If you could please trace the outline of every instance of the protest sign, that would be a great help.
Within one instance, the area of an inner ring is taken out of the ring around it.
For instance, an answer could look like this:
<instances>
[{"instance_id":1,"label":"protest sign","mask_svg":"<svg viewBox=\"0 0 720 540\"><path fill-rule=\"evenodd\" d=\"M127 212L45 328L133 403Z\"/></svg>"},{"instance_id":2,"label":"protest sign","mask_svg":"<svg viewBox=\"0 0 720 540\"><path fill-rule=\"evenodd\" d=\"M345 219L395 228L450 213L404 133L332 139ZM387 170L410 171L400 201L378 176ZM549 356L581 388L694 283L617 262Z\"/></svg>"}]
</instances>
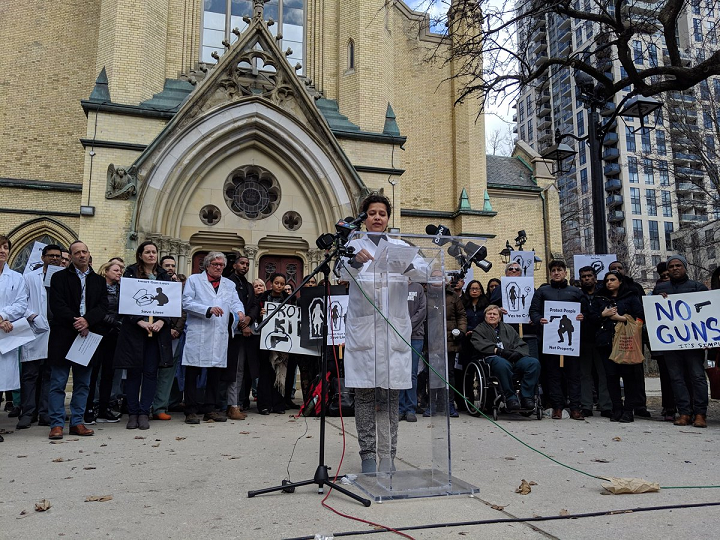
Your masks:
<instances>
[{"instance_id":1,"label":"protest sign","mask_svg":"<svg viewBox=\"0 0 720 540\"><path fill-rule=\"evenodd\" d=\"M345 343L345 330L349 296L343 295L341 296L331 296L328 312L328 326L327 345L337 345Z\"/></svg>"},{"instance_id":2,"label":"protest sign","mask_svg":"<svg viewBox=\"0 0 720 540\"><path fill-rule=\"evenodd\" d=\"M24 269L23 274L24 275L43 266L42 255L42 250L48 245L41 242L35 241L33 245Z\"/></svg>"},{"instance_id":3,"label":"protest sign","mask_svg":"<svg viewBox=\"0 0 720 540\"><path fill-rule=\"evenodd\" d=\"M147 280L123 277L120 284L119 307L119 314L161 317L180 317L182 313L182 284L178 282Z\"/></svg>"},{"instance_id":4,"label":"protest sign","mask_svg":"<svg viewBox=\"0 0 720 540\"><path fill-rule=\"evenodd\" d=\"M574 255L574 275L575 279L580 279L579 269L588 266L592 267L595 270L598 282L602 280L607 272L611 263L617 260L617 256L614 254L603 254L599 255L591 254L587 254L583 255Z\"/></svg>"},{"instance_id":5,"label":"protest sign","mask_svg":"<svg viewBox=\"0 0 720 540\"><path fill-rule=\"evenodd\" d=\"M301 328L300 329L300 344L303 348L316 347L322 345L322 334L323 312L325 288L321 286L314 287L303 287L300 292L300 297L298 304L300 311ZM338 285L334 285L330 287L331 303L334 298L338 296L347 296L347 290L344 286ZM335 334L336 344L340 343ZM328 334L332 334L329 329Z\"/></svg>"},{"instance_id":6,"label":"protest sign","mask_svg":"<svg viewBox=\"0 0 720 540\"><path fill-rule=\"evenodd\" d=\"M650 345L652 351L694 349L720 346L720 290L669 295L665 298L659 295L646 296L642 298L643 302Z\"/></svg>"},{"instance_id":7,"label":"protest sign","mask_svg":"<svg viewBox=\"0 0 720 540\"><path fill-rule=\"evenodd\" d=\"M60 266L48 265L45 273L45 277L43 283L44 287L50 287L51 283L51 279L53 275L59 271L65 270Z\"/></svg>"},{"instance_id":8,"label":"protest sign","mask_svg":"<svg viewBox=\"0 0 720 540\"><path fill-rule=\"evenodd\" d=\"M577 302L546 301L544 305L544 318L548 320L548 324L543 325L543 353L548 354L570 356L580 356L580 321L576 320L577 315L581 313L581 304Z\"/></svg>"},{"instance_id":9,"label":"protest sign","mask_svg":"<svg viewBox=\"0 0 720 540\"><path fill-rule=\"evenodd\" d=\"M304 348L301 343L301 311L298 306L287 304L279 308L280 304L275 302L265 302L265 308L267 312L264 318L273 317L261 330L260 348L266 350L280 352L319 356L320 352L318 347ZM275 313L280 308L279 312Z\"/></svg>"},{"instance_id":10,"label":"protest sign","mask_svg":"<svg viewBox=\"0 0 720 540\"><path fill-rule=\"evenodd\" d=\"M521 275L524 277L530 277L534 276L535 251L510 251L510 261L519 264L521 268Z\"/></svg>"},{"instance_id":11,"label":"protest sign","mask_svg":"<svg viewBox=\"0 0 720 540\"><path fill-rule=\"evenodd\" d=\"M66 359L74 363L84 366L88 366L103 337L103 336L92 332L88 332L87 336L77 335L66 356Z\"/></svg>"},{"instance_id":12,"label":"protest sign","mask_svg":"<svg viewBox=\"0 0 720 540\"><path fill-rule=\"evenodd\" d=\"M529 311L534 292L534 279L531 277L501 277L502 307L508 311L503 317L503 321L507 323L530 323Z\"/></svg>"}]
</instances>

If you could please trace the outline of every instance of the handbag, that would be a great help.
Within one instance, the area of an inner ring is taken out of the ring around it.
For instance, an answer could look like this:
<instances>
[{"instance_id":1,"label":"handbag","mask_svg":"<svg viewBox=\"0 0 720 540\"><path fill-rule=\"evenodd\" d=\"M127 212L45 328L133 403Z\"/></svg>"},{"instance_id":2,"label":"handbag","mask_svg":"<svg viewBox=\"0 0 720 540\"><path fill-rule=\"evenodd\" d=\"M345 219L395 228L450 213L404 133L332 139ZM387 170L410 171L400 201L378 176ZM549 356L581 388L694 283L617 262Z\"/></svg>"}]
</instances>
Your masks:
<instances>
[{"instance_id":1,"label":"handbag","mask_svg":"<svg viewBox=\"0 0 720 540\"><path fill-rule=\"evenodd\" d=\"M611 353L609 359L618 364L639 364L643 362L644 358L642 347L642 335L643 321L639 319L635 319L628 315L628 321L620 321L616 322Z\"/></svg>"}]
</instances>

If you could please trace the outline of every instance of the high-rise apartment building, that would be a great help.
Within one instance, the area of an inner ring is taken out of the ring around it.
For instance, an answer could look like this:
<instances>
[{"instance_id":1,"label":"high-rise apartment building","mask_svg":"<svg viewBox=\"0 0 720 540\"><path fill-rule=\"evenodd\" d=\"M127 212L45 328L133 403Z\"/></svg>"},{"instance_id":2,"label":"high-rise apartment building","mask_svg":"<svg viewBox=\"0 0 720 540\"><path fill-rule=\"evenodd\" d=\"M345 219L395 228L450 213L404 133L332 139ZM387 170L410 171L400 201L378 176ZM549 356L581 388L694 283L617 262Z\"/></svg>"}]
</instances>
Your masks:
<instances>
[{"instance_id":1,"label":"high-rise apartment building","mask_svg":"<svg viewBox=\"0 0 720 540\"><path fill-rule=\"evenodd\" d=\"M720 198L717 193L717 171L713 167L720 109L720 80L711 79L691 90L662 95L663 107L645 119L618 116L606 125L631 87L625 88L610 102L599 106L599 123L606 134L601 143L601 179L604 187L609 251L625 261L633 276L649 288L655 281L655 266L673 251L672 235L682 228L698 227L720 217ZM549 74L524 90L515 105L516 134L541 154L554 143L555 130L573 135L562 140L577 152L562 165L557 179L561 203L564 254L570 264L575 253L594 253L591 156L587 141L576 140L587 136L590 130L588 110L570 68L551 68ZM518 43L521 51L526 50L530 66L536 66L548 57L563 57L596 47L606 37L596 24L553 14L530 19L518 29ZM694 2L678 19L679 45L685 62L701 61L717 46L716 19L720 14L703 0ZM669 60L662 35L646 35L632 43L632 59L638 70L660 65ZM597 66L616 81L626 76L613 48L608 48ZM629 3L634 14L648 13L658 5L637 0ZM593 2L577 0L574 9L598 9ZM707 267L712 268L718 262L707 260Z\"/></svg>"}]
</instances>

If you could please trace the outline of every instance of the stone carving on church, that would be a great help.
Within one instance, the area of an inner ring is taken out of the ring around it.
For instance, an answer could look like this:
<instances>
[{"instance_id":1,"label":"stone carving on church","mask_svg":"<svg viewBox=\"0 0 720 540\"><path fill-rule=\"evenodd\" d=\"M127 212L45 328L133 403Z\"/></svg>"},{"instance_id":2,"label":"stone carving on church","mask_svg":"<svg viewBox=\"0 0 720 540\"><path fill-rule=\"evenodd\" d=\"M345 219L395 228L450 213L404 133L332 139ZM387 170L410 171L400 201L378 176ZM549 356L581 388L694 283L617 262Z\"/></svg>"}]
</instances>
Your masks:
<instances>
[{"instance_id":1,"label":"stone carving on church","mask_svg":"<svg viewBox=\"0 0 720 540\"><path fill-rule=\"evenodd\" d=\"M115 199L126 200L137 194L137 168L133 165L128 169L121 167L115 167L114 164L109 164L107 172L107 186L105 195L107 199Z\"/></svg>"}]
</instances>

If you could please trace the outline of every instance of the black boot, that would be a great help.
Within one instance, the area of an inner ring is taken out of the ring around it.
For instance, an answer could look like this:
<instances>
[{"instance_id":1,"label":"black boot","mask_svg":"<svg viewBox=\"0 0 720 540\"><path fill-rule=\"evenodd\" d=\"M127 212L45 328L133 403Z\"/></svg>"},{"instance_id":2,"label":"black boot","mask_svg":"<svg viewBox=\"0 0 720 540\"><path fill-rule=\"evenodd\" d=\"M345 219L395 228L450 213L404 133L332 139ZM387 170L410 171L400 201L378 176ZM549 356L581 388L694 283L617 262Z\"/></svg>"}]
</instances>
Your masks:
<instances>
[{"instance_id":1,"label":"black boot","mask_svg":"<svg viewBox=\"0 0 720 540\"><path fill-rule=\"evenodd\" d=\"M621 416L619 420L620 423L629 423L634 422L634 418L633 411L624 411Z\"/></svg>"}]
</instances>

